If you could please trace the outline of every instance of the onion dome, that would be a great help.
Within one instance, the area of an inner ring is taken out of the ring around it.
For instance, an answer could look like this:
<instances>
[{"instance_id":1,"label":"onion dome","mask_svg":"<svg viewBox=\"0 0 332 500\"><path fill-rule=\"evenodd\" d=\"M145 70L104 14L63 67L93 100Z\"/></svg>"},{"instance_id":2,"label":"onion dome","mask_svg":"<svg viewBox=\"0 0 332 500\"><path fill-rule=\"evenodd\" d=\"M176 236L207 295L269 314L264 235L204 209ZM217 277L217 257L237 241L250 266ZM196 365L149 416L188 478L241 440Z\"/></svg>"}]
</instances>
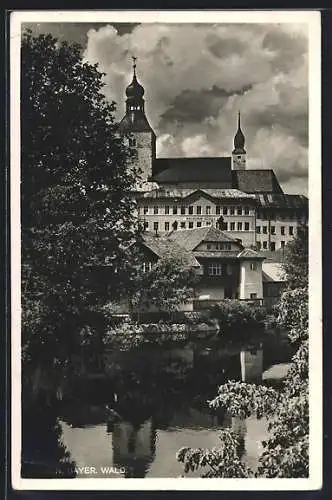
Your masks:
<instances>
[{"instance_id":1,"label":"onion dome","mask_svg":"<svg viewBox=\"0 0 332 500\"><path fill-rule=\"evenodd\" d=\"M240 111L238 114L238 128L234 138L234 149L233 154L245 154L246 152L244 148L245 144L245 137L241 129L240 118Z\"/></svg>"},{"instance_id":2,"label":"onion dome","mask_svg":"<svg viewBox=\"0 0 332 500\"><path fill-rule=\"evenodd\" d=\"M138 82L136 75L136 57L133 57L133 77L132 81L128 87L126 89L126 96L131 99L142 99L145 91L143 86Z\"/></svg>"}]
</instances>

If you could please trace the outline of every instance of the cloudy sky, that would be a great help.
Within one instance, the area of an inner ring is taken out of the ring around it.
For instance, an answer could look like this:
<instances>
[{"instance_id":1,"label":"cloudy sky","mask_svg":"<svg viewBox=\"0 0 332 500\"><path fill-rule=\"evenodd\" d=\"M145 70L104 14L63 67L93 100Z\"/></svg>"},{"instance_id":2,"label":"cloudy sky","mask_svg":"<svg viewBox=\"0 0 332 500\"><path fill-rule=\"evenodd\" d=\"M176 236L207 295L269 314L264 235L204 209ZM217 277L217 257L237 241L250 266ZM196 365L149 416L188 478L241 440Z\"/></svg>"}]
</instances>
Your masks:
<instances>
[{"instance_id":1,"label":"cloudy sky","mask_svg":"<svg viewBox=\"0 0 332 500\"><path fill-rule=\"evenodd\" d=\"M91 63L98 63L105 75L105 94L117 103L117 118L121 118L124 112L124 92L132 77L131 57L133 53L138 57L137 66L138 78L145 88L146 112L150 122L157 135L157 156L209 156L230 155L234 134L236 130L237 110L241 110L242 128L246 137L246 148L248 155L248 168L270 168L274 169L285 191L291 193L307 193L308 155L308 47L307 26L303 24L151 24L43 23L26 25L36 33L51 33L61 40L81 43L84 58Z\"/></svg>"}]
</instances>

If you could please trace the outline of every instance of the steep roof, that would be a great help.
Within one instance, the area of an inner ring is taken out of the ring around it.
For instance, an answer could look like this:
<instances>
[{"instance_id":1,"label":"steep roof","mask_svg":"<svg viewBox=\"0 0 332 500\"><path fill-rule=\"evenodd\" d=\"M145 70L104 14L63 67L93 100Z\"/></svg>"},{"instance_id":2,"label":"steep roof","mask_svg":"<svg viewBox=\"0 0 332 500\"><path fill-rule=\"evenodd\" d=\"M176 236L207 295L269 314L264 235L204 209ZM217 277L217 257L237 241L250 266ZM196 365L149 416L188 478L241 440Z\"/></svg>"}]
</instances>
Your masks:
<instances>
[{"instance_id":1,"label":"steep roof","mask_svg":"<svg viewBox=\"0 0 332 500\"><path fill-rule=\"evenodd\" d=\"M153 252L159 258L176 256L181 258L185 266L192 267L200 267L200 265L193 254L186 252L184 248L179 245L175 242L171 245L167 237L153 234L149 233L144 233L142 236L143 244Z\"/></svg>"},{"instance_id":2,"label":"steep roof","mask_svg":"<svg viewBox=\"0 0 332 500\"><path fill-rule=\"evenodd\" d=\"M280 185L273 171L269 169L254 169L250 170L242 170L232 171L233 180L232 187L239 189L242 191L253 193L283 193Z\"/></svg>"},{"instance_id":3,"label":"steep roof","mask_svg":"<svg viewBox=\"0 0 332 500\"><path fill-rule=\"evenodd\" d=\"M135 132L153 132L153 131L144 113L135 111L135 113L126 113L120 122L118 126L118 133Z\"/></svg>"},{"instance_id":4,"label":"steep roof","mask_svg":"<svg viewBox=\"0 0 332 500\"><path fill-rule=\"evenodd\" d=\"M286 281L285 280L285 279L282 265L279 263L267 262L263 262L262 266L263 276L263 281L276 282Z\"/></svg>"},{"instance_id":5,"label":"steep roof","mask_svg":"<svg viewBox=\"0 0 332 500\"><path fill-rule=\"evenodd\" d=\"M224 232L212 226L206 226L201 228L179 230L169 233L168 237L171 241L176 243L180 246L184 248L188 251L194 250L200 243L204 241L209 242L227 242L236 243L241 248L243 247L234 239L225 234Z\"/></svg>"},{"instance_id":6,"label":"steep roof","mask_svg":"<svg viewBox=\"0 0 332 500\"><path fill-rule=\"evenodd\" d=\"M224 188L232 188L231 157L209 157L191 158L186 157L182 158L159 158L154 161L153 168L153 173L152 180L156 182L165 183L194 182L215 182L222 183Z\"/></svg>"},{"instance_id":7,"label":"steep roof","mask_svg":"<svg viewBox=\"0 0 332 500\"><path fill-rule=\"evenodd\" d=\"M264 260L265 258L263 255L250 248L245 248L238 254L238 258L241 259L259 259Z\"/></svg>"},{"instance_id":8,"label":"steep roof","mask_svg":"<svg viewBox=\"0 0 332 500\"><path fill-rule=\"evenodd\" d=\"M256 198L260 205L265 208L276 207L276 208L307 209L308 207L308 199L306 196L302 195L278 194L274 193L272 194L256 194Z\"/></svg>"}]
</instances>

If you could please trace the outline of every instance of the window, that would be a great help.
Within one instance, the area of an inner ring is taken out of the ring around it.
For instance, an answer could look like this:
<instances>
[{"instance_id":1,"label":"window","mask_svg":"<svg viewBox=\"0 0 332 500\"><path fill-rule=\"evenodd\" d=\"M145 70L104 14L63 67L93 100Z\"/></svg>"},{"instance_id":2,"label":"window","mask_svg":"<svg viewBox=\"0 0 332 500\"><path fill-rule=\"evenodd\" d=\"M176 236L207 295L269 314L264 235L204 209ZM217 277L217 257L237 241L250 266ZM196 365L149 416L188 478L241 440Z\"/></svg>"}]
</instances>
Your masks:
<instances>
[{"instance_id":1,"label":"window","mask_svg":"<svg viewBox=\"0 0 332 500\"><path fill-rule=\"evenodd\" d=\"M193 206L189 206L189 212L188 210L189 214L189 215L193 215Z\"/></svg>"},{"instance_id":2,"label":"window","mask_svg":"<svg viewBox=\"0 0 332 500\"><path fill-rule=\"evenodd\" d=\"M233 231L235 230L235 224L236 223L232 222L230 224L230 230Z\"/></svg>"},{"instance_id":3,"label":"window","mask_svg":"<svg viewBox=\"0 0 332 500\"><path fill-rule=\"evenodd\" d=\"M206 206L206 215L211 215L211 206Z\"/></svg>"},{"instance_id":4,"label":"window","mask_svg":"<svg viewBox=\"0 0 332 500\"><path fill-rule=\"evenodd\" d=\"M206 222L206 226L210 226L211 225L211 221L209 220L207 221Z\"/></svg>"},{"instance_id":5,"label":"window","mask_svg":"<svg viewBox=\"0 0 332 500\"><path fill-rule=\"evenodd\" d=\"M226 222L224 222L223 227L223 228L226 232L228 229L228 223Z\"/></svg>"},{"instance_id":6,"label":"window","mask_svg":"<svg viewBox=\"0 0 332 500\"><path fill-rule=\"evenodd\" d=\"M158 206L154 206L153 212L155 216L156 215L158 214Z\"/></svg>"},{"instance_id":7,"label":"window","mask_svg":"<svg viewBox=\"0 0 332 500\"><path fill-rule=\"evenodd\" d=\"M267 234L267 226L263 226L263 234Z\"/></svg>"},{"instance_id":8,"label":"window","mask_svg":"<svg viewBox=\"0 0 332 500\"><path fill-rule=\"evenodd\" d=\"M285 241L281 241L280 243L280 247L283 249L285 246Z\"/></svg>"},{"instance_id":9,"label":"window","mask_svg":"<svg viewBox=\"0 0 332 500\"><path fill-rule=\"evenodd\" d=\"M197 223L197 227L201 227L202 225L202 224L199 220Z\"/></svg>"},{"instance_id":10,"label":"window","mask_svg":"<svg viewBox=\"0 0 332 500\"><path fill-rule=\"evenodd\" d=\"M245 222L245 230L248 231L249 231L250 225L249 227L249 222Z\"/></svg>"},{"instance_id":11,"label":"window","mask_svg":"<svg viewBox=\"0 0 332 500\"><path fill-rule=\"evenodd\" d=\"M198 206L197 205L196 210L197 215L201 215L202 212L201 207L202 206Z\"/></svg>"},{"instance_id":12,"label":"window","mask_svg":"<svg viewBox=\"0 0 332 500\"><path fill-rule=\"evenodd\" d=\"M267 249L267 241L263 241L263 249Z\"/></svg>"},{"instance_id":13,"label":"window","mask_svg":"<svg viewBox=\"0 0 332 500\"><path fill-rule=\"evenodd\" d=\"M178 226L178 222L176 221L175 220L172 224L172 226L173 230L177 230Z\"/></svg>"},{"instance_id":14,"label":"window","mask_svg":"<svg viewBox=\"0 0 332 500\"><path fill-rule=\"evenodd\" d=\"M193 221L189 222L188 226L190 229L193 228L193 222L191 222Z\"/></svg>"},{"instance_id":15,"label":"window","mask_svg":"<svg viewBox=\"0 0 332 500\"><path fill-rule=\"evenodd\" d=\"M261 227L260 226L256 226L256 233L259 234L261 233Z\"/></svg>"},{"instance_id":16,"label":"window","mask_svg":"<svg viewBox=\"0 0 332 500\"><path fill-rule=\"evenodd\" d=\"M232 265L231 264L227 264L226 269L226 273L228 276L232 275L233 271Z\"/></svg>"},{"instance_id":17,"label":"window","mask_svg":"<svg viewBox=\"0 0 332 500\"><path fill-rule=\"evenodd\" d=\"M237 214L240 215L242 215L242 208L238 208L237 210Z\"/></svg>"},{"instance_id":18,"label":"window","mask_svg":"<svg viewBox=\"0 0 332 500\"><path fill-rule=\"evenodd\" d=\"M238 222L237 227L238 227L238 231L242 231L242 222Z\"/></svg>"},{"instance_id":19,"label":"window","mask_svg":"<svg viewBox=\"0 0 332 500\"><path fill-rule=\"evenodd\" d=\"M290 236L294 235L294 233L293 226L289 226L289 235L292 235Z\"/></svg>"},{"instance_id":20,"label":"window","mask_svg":"<svg viewBox=\"0 0 332 500\"><path fill-rule=\"evenodd\" d=\"M276 246L275 242L271 242L270 245L270 249L271 251L275 251L276 247Z\"/></svg>"},{"instance_id":21,"label":"window","mask_svg":"<svg viewBox=\"0 0 332 500\"><path fill-rule=\"evenodd\" d=\"M158 222L154 222L153 228L154 226L154 231L158 231L159 225L159 223Z\"/></svg>"},{"instance_id":22,"label":"window","mask_svg":"<svg viewBox=\"0 0 332 500\"><path fill-rule=\"evenodd\" d=\"M257 269L257 264L256 262L252 262L251 264L250 262L250 269L254 271L258 270Z\"/></svg>"},{"instance_id":23,"label":"window","mask_svg":"<svg viewBox=\"0 0 332 500\"><path fill-rule=\"evenodd\" d=\"M216 215L220 215L221 213L221 207L220 206L216 206Z\"/></svg>"},{"instance_id":24,"label":"window","mask_svg":"<svg viewBox=\"0 0 332 500\"><path fill-rule=\"evenodd\" d=\"M250 214L249 207L245 207L244 209L244 213L245 215L249 215Z\"/></svg>"},{"instance_id":25,"label":"window","mask_svg":"<svg viewBox=\"0 0 332 500\"><path fill-rule=\"evenodd\" d=\"M281 235L285 235L285 226L281 226L280 228L281 232Z\"/></svg>"},{"instance_id":26,"label":"window","mask_svg":"<svg viewBox=\"0 0 332 500\"><path fill-rule=\"evenodd\" d=\"M257 299L257 293L250 293L250 299Z\"/></svg>"},{"instance_id":27,"label":"window","mask_svg":"<svg viewBox=\"0 0 332 500\"><path fill-rule=\"evenodd\" d=\"M177 206L173 206L173 215L176 215L177 213Z\"/></svg>"},{"instance_id":28,"label":"window","mask_svg":"<svg viewBox=\"0 0 332 500\"><path fill-rule=\"evenodd\" d=\"M184 215L185 215L185 206L181 206L181 214Z\"/></svg>"},{"instance_id":29,"label":"window","mask_svg":"<svg viewBox=\"0 0 332 500\"><path fill-rule=\"evenodd\" d=\"M208 249L206 250L211 250L212 245L210 244L212 243L207 243L206 248Z\"/></svg>"},{"instance_id":30,"label":"window","mask_svg":"<svg viewBox=\"0 0 332 500\"><path fill-rule=\"evenodd\" d=\"M230 243L226 243L228 244L225 244L225 249L230 251L232 248L231 244Z\"/></svg>"},{"instance_id":31,"label":"window","mask_svg":"<svg viewBox=\"0 0 332 500\"><path fill-rule=\"evenodd\" d=\"M142 265L142 270L144 273L152 270L152 262L143 262Z\"/></svg>"},{"instance_id":32,"label":"window","mask_svg":"<svg viewBox=\"0 0 332 500\"><path fill-rule=\"evenodd\" d=\"M170 207L169 206L165 206L165 214L168 215L169 213L169 209Z\"/></svg>"},{"instance_id":33,"label":"window","mask_svg":"<svg viewBox=\"0 0 332 500\"><path fill-rule=\"evenodd\" d=\"M275 226L271 226L271 234L274 235L275 235Z\"/></svg>"},{"instance_id":34,"label":"window","mask_svg":"<svg viewBox=\"0 0 332 500\"><path fill-rule=\"evenodd\" d=\"M143 211L144 214L148 214L148 207L146 206L144 206Z\"/></svg>"},{"instance_id":35,"label":"window","mask_svg":"<svg viewBox=\"0 0 332 500\"><path fill-rule=\"evenodd\" d=\"M208 267L208 274L211 276L221 276L223 273L222 264L218 263L210 263Z\"/></svg>"},{"instance_id":36,"label":"window","mask_svg":"<svg viewBox=\"0 0 332 500\"><path fill-rule=\"evenodd\" d=\"M235 211L235 210L232 206L230 209L230 215L234 215Z\"/></svg>"},{"instance_id":37,"label":"window","mask_svg":"<svg viewBox=\"0 0 332 500\"><path fill-rule=\"evenodd\" d=\"M227 207L224 207L223 210L223 215L227 215L228 214L228 210Z\"/></svg>"},{"instance_id":38,"label":"window","mask_svg":"<svg viewBox=\"0 0 332 500\"><path fill-rule=\"evenodd\" d=\"M136 138L134 137L130 137L129 140L129 147L136 147L137 143L136 142Z\"/></svg>"},{"instance_id":39,"label":"window","mask_svg":"<svg viewBox=\"0 0 332 500\"><path fill-rule=\"evenodd\" d=\"M256 247L258 251L261 249L261 242L256 242Z\"/></svg>"},{"instance_id":40,"label":"window","mask_svg":"<svg viewBox=\"0 0 332 500\"><path fill-rule=\"evenodd\" d=\"M181 222L180 226L181 226L182 229L184 229L186 225L185 222Z\"/></svg>"},{"instance_id":41,"label":"window","mask_svg":"<svg viewBox=\"0 0 332 500\"><path fill-rule=\"evenodd\" d=\"M170 226L169 222L165 222L165 231L169 231Z\"/></svg>"},{"instance_id":42,"label":"window","mask_svg":"<svg viewBox=\"0 0 332 500\"><path fill-rule=\"evenodd\" d=\"M149 223L146 221L144 221L144 229L147 230L149 226Z\"/></svg>"}]
</instances>

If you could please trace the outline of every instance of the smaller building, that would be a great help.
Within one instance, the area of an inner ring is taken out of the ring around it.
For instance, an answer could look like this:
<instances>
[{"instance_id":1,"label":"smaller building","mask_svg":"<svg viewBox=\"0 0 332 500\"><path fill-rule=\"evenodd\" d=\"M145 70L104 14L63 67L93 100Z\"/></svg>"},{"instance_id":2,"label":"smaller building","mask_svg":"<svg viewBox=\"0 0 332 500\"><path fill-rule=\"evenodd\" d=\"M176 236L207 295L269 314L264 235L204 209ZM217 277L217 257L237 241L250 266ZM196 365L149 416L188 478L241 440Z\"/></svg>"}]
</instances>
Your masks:
<instances>
[{"instance_id":1,"label":"smaller building","mask_svg":"<svg viewBox=\"0 0 332 500\"><path fill-rule=\"evenodd\" d=\"M142 249L143 270L149 270L159 258L182 254L186 256L186 264L196 269L197 277L197 283L195 287L195 295L194 302L196 307L211 305L225 299L234 299L258 301L263 301L263 282L262 263L265 257L252 249L246 248L236 239L232 238L220 229L210 226L206 227L184 230L178 230L165 234L144 233L139 245Z\"/></svg>"},{"instance_id":2,"label":"smaller building","mask_svg":"<svg viewBox=\"0 0 332 500\"><path fill-rule=\"evenodd\" d=\"M269 307L274 306L278 301L285 286L285 278L282 267L282 264L278 262L267 262L263 262L262 268L263 274L263 289L264 303Z\"/></svg>"}]
</instances>

